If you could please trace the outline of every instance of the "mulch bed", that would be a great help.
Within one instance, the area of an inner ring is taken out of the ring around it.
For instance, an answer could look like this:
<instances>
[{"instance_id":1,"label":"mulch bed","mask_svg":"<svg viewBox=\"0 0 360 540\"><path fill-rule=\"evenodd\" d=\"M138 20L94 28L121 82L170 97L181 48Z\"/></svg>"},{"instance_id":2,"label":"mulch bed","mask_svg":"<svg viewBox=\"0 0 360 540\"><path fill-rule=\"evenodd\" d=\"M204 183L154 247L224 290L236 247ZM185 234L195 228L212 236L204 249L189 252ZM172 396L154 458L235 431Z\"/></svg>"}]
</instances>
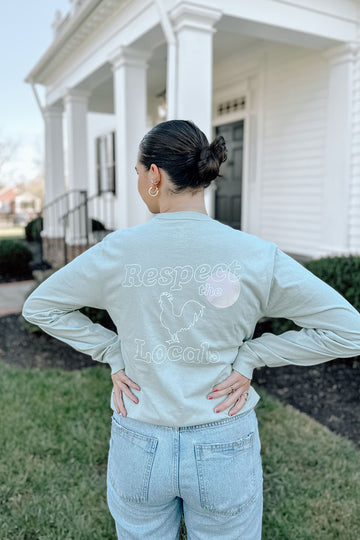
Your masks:
<instances>
[{"instance_id":1,"label":"mulch bed","mask_svg":"<svg viewBox=\"0 0 360 540\"><path fill-rule=\"evenodd\" d=\"M283 366L275 368L263 367L254 370L253 379L259 386L263 386L269 393L284 403L289 404L312 417L323 425L327 426L330 430L343 436L354 442L356 446L360 448L360 356L352 358L338 359L312 366ZM266 332L271 331L271 321L266 321L259 323L253 337L257 337Z\"/></svg>"},{"instance_id":2,"label":"mulch bed","mask_svg":"<svg viewBox=\"0 0 360 540\"><path fill-rule=\"evenodd\" d=\"M15 283L32 280L34 279L32 272L32 271L27 272L29 273L22 273L24 274L18 276L0 275L0 284Z\"/></svg>"},{"instance_id":3,"label":"mulch bed","mask_svg":"<svg viewBox=\"0 0 360 540\"><path fill-rule=\"evenodd\" d=\"M278 368L263 368L254 370L254 382L284 403L287 403L308 414L331 430L351 440L360 448L360 357L345 360L341 359L310 367L289 366ZM0 317L0 356L5 362L26 368L61 368L67 370L81 369L97 365L90 357L76 351L67 345L41 332L30 334L26 328L24 319L18 313ZM257 335L267 328L259 326Z\"/></svg>"},{"instance_id":4,"label":"mulch bed","mask_svg":"<svg viewBox=\"0 0 360 540\"><path fill-rule=\"evenodd\" d=\"M69 370L82 369L88 367L92 367L96 364L90 357L75 350L66 344L42 332L38 332L30 333L26 326L27 324L20 314L11 314L0 317L0 358L8 363L25 368L58 368Z\"/></svg>"},{"instance_id":5,"label":"mulch bed","mask_svg":"<svg viewBox=\"0 0 360 540\"><path fill-rule=\"evenodd\" d=\"M327 363L309 367L287 366L276 368L261 368L255 370L253 379L259 386L263 386L269 393L283 402L289 404L311 416L334 432L339 434L351 440L360 448L360 357L355 358L334 360Z\"/></svg>"}]
</instances>

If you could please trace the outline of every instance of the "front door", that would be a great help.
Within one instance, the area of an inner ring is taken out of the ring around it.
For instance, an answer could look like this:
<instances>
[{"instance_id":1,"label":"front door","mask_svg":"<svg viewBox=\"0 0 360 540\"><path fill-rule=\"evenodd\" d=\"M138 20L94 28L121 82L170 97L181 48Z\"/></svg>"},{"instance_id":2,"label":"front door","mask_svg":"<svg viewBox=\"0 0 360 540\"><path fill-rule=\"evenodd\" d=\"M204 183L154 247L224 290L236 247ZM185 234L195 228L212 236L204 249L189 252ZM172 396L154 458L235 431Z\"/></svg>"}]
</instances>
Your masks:
<instances>
[{"instance_id":1,"label":"front door","mask_svg":"<svg viewBox=\"0 0 360 540\"><path fill-rule=\"evenodd\" d=\"M216 127L216 136L221 135L224 137L228 151L228 158L226 162L221 165L220 172L223 177L216 179L215 204L215 219L236 229L241 229L242 182L243 143L244 127L244 120L232 123L223 125Z\"/></svg>"}]
</instances>

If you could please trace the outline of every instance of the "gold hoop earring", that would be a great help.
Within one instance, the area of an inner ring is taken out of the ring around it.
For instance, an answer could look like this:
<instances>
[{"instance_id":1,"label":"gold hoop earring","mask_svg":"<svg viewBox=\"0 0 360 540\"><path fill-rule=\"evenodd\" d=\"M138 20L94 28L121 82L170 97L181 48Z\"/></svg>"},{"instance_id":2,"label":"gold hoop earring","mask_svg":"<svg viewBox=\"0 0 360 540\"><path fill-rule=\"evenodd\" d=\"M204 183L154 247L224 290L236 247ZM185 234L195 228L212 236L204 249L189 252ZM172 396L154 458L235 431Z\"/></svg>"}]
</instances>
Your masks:
<instances>
[{"instance_id":1,"label":"gold hoop earring","mask_svg":"<svg viewBox=\"0 0 360 540\"><path fill-rule=\"evenodd\" d=\"M148 191L148 192L151 197L156 197L159 193L159 188L157 186L151 185ZM152 191L154 188L154 192Z\"/></svg>"}]
</instances>

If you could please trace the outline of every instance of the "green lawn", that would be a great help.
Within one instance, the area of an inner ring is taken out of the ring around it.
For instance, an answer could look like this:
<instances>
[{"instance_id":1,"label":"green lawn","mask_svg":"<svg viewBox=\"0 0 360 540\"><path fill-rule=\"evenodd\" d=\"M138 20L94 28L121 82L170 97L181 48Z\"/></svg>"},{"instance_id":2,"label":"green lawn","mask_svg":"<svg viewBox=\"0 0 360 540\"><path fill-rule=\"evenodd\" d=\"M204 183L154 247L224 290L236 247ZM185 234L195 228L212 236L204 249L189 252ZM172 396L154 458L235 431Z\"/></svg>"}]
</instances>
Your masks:
<instances>
[{"instance_id":1,"label":"green lawn","mask_svg":"<svg viewBox=\"0 0 360 540\"><path fill-rule=\"evenodd\" d=\"M111 386L110 372L103 366L68 373L60 370L25 370L12 367L0 362L0 502L0 538L6 540L98 540L115 539L114 525L107 509L105 481L111 412L108 405ZM264 511L263 540L358 540L360 536L360 452L350 443L288 406L284 406L262 392L263 399L257 409L261 434L264 472Z\"/></svg>"}]
</instances>

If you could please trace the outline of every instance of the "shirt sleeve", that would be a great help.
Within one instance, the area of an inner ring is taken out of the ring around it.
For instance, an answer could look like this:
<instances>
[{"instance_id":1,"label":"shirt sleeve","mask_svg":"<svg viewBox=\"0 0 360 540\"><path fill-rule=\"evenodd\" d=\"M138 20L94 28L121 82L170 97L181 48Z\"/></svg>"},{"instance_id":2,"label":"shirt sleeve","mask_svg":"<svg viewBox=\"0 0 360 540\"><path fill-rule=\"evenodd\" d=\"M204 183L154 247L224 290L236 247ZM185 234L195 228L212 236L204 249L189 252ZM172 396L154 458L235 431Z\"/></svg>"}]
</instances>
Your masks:
<instances>
[{"instance_id":1,"label":"shirt sleeve","mask_svg":"<svg viewBox=\"0 0 360 540\"><path fill-rule=\"evenodd\" d=\"M124 368L124 363L121 352L121 345L119 337L116 333L91 320L78 310L86 306L102 309L106 309L104 298L103 285L106 278L107 264L104 255L104 247L106 239L87 250L64 267L57 271L36 288L34 292L29 296L23 306L22 315L28 321L38 326L48 334L68 344L75 349L91 356L93 360L110 364L112 374Z\"/></svg>"},{"instance_id":2,"label":"shirt sleeve","mask_svg":"<svg viewBox=\"0 0 360 540\"><path fill-rule=\"evenodd\" d=\"M302 328L298 331L288 331L280 335L266 333L258 338L244 341L233 364L235 370L251 380L254 368L264 366L275 367L285 365L315 365L332 359L356 356L360 354L360 314L337 292L293 259L277 249L274 262L273 276L264 315L270 317L281 317L289 319Z\"/></svg>"}]
</instances>

